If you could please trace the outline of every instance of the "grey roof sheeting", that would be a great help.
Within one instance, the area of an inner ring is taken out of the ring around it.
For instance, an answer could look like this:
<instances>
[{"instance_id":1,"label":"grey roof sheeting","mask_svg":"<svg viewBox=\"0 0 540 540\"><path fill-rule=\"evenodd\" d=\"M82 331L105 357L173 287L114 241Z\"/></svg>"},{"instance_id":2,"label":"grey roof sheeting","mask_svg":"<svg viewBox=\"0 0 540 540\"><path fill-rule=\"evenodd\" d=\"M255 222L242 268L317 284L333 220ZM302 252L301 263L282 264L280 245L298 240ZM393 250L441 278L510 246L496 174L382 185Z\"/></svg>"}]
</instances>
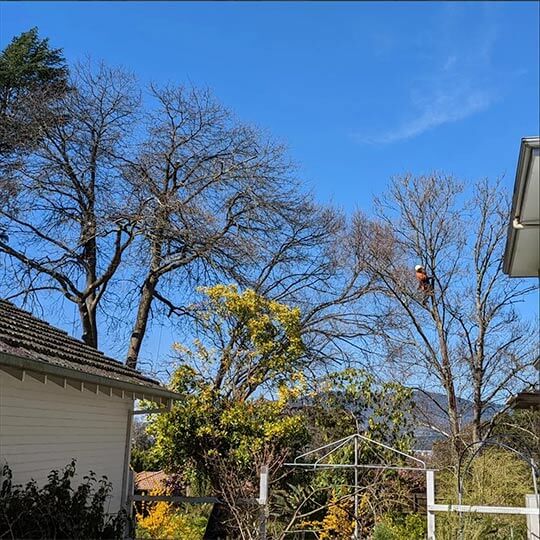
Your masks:
<instances>
[{"instance_id":1,"label":"grey roof sheeting","mask_svg":"<svg viewBox=\"0 0 540 540\"><path fill-rule=\"evenodd\" d=\"M150 395L157 394L172 398L179 397L157 381L105 355L101 352L70 336L65 332L37 318L7 301L0 299L0 363L10 357L28 360L31 367L46 371L48 367L73 373L73 378L88 379L88 376L97 381L106 379L107 385L122 387L138 387Z\"/></svg>"}]
</instances>

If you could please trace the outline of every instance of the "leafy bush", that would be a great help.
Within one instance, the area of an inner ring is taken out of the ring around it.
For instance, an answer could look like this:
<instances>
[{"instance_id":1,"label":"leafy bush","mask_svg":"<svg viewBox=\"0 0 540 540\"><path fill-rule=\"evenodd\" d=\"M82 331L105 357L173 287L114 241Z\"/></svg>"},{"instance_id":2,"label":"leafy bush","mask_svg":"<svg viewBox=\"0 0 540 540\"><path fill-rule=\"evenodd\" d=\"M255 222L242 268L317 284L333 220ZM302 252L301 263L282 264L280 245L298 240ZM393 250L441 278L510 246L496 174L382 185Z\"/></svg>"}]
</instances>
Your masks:
<instances>
[{"instance_id":1,"label":"leafy bush","mask_svg":"<svg viewBox=\"0 0 540 540\"><path fill-rule=\"evenodd\" d=\"M24 486L12 484L12 471L6 463L2 470L2 482L0 492L0 538L18 539L41 538L50 540L63 539L112 539L121 538L128 521L124 513L112 516L106 514L105 507L113 485L104 477L98 480L94 472L90 472L88 476L83 476L83 481L75 490L71 485L75 472L76 461L72 460L61 472L54 470L49 474L47 483L40 488L33 479Z\"/></svg>"},{"instance_id":2,"label":"leafy bush","mask_svg":"<svg viewBox=\"0 0 540 540\"><path fill-rule=\"evenodd\" d=\"M335 493L331 497L328 505L326 514L321 521L314 520L302 522L302 528L306 528L317 530L318 534L317 538L320 540L348 540L353 537L354 527L354 523L352 519L352 499L339 499Z\"/></svg>"},{"instance_id":3,"label":"leafy bush","mask_svg":"<svg viewBox=\"0 0 540 540\"><path fill-rule=\"evenodd\" d=\"M525 494L533 492L532 476L530 467L512 452L498 448L488 448L477 455L463 473L463 504L495 506L523 506L525 502ZM460 517L457 513L437 514L436 527L437 538L443 540L452 540L461 535L468 540L501 540L511 538L517 540L526 539L526 520L524 516L502 515L482 515L464 514ZM453 471L442 471L437 478L437 498L444 503L457 503L457 479Z\"/></svg>"},{"instance_id":4,"label":"leafy bush","mask_svg":"<svg viewBox=\"0 0 540 540\"><path fill-rule=\"evenodd\" d=\"M464 538L464 540L527 540L527 531L526 516L498 515L478 515L465 513L461 517L456 513L442 513L437 515L436 522L436 536L437 540L454 540L458 538Z\"/></svg>"},{"instance_id":5,"label":"leafy bush","mask_svg":"<svg viewBox=\"0 0 540 540\"><path fill-rule=\"evenodd\" d=\"M383 519L375 526L373 533L373 540L423 540L426 538L427 530L426 517L418 514L411 513L406 515L402 514L398 515L385 515Z\"/></svg>"},{"instance_id":6,"label":"leafy bush","mask_svg":"<svg viewBox=\"0 0 540 540\"><path fill-rule=\"evenodd\" d=\"M159 456L156 456L155 453L150 450L136 448L132 448L130 463L132 468L135 472L148 471L156 471L161 470L163 466Z\"/></svg>"},{"instance_id":7,"label":"leafy bush","mask_svg":"<svg viewBox=\"0 0 540 540\"><path fill-rule=\"evenodd\" d=\"M147 423L138 419L133 421L133 430L131 456L130 464L134 471L138 472L145 471L157 471L163 469L163 464L155 451L155 440L147 431ZM146 406L146 401L141 404L144 409ZM149 403L147 409L153 406Z\"/></svg>"},{"instance_id":8,"label":"leafy bush","mask_svg":"<svg viewBox=\"0 0 540 540\"><path fill-rule=\"evenodd\" d=\"M205 505L201 508L190 508L182 510L168 502L160 501L151 505L146 515L137 514L137 519L136 538L143 540L151 540L159 538L170 540L202 540L207 526L210 509L209 505Z\"/></svg>"},{"instance_id":9,"label":"leafy bush","mask_svg":"<svg viewBox=\"0 0 540 540\"><path fill-rule=\"evenodd\" d=\"M392 526L384 522L380 522L382 523L377 524L373 532L373 540L396 540L396 536Z\"/></svg>"}]
</instances>

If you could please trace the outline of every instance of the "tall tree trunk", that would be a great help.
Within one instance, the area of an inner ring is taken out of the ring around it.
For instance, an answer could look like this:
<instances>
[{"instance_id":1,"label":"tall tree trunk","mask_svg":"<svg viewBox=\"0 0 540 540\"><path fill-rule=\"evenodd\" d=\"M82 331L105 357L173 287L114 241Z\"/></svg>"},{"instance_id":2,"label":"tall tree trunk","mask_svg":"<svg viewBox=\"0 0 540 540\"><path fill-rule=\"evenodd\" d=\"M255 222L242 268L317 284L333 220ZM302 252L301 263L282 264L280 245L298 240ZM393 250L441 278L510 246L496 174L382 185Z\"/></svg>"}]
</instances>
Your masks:
<instances>
[{"instance_id":1,"label":"tall tree trunk","mask_svg":"<svg viewBox=\"0 0 540 540\"><path fill-rule=\"evenodd\" d=\"M97 311L96 292L94 285L97 279L97 244L96 237L97 231L93 200L91 200L87 209L83 215L83 221L81 229L81 236L83 244L83 259L86 268L85 291L85 296L79 307L83 332L82 338L85 343L97 349L98 345L98 332L96 312Z\"/></svg>"},{"instance_id":2,"label":"tall tree trunk","mask_svg":"<svg viewBox=\"0 0 540 540\"><path fill-rule=\"evenodd\" d=\"M446 332L434 299L433 298L432 316L437 330L441 355L441 362L443 379L443 383L447 394L447 398L449 421L453 447L458 455L462 448L460 436L461 429L459 419L459 410L451 364L448 342L448 336Z\"/></svg>"},{"instance_id":3,"label":"tall tree trunk","mask_svg":"<svg viewBox=\"0 0 540 540\"><path fill-rule=\"evenodd\" d=\"M160 277L159 270L163 259L162 255L163 247L163 227L157 227L154 233L154 239L151 244L151 256L150 265L147 276L141 288L141 294L135 322L133 327L126 359L126 365L132 368L136 368L139 354L146 331L151 307L158 282ZM161 209L157 211L156 220L159 224L166 222Z\"/></svg>"},{"instance_id":4,"label":"tall tree trunk","mask_svg":"<svg viewBox=\"0 0 540 540\"><path fill-rule=\"evenodd\" d=\"M473 418L472 422L473 426L473 437L474 441L478 441L482 440L482 416L484 404L482 402L482 388L484 380L483 357L483 346L474 361L473 382L474 387L473 390Z\"/></svg>"},{"instance_id":5,"label":"tall tree trunk","mask_svg":"<svg viewBox=\"0 0 540 540\"><path fill-rule=\"evenodd\" d=\"M476 368L474 374L474 385L473 408L473 437L474 441L480 441L482 438L482 416L483 408L481 390L482 392L482 373L480 368Z\"/></svg>"},{"instance_id":6,"label":"tall tree trunk","mask_svg":"<svg viewBox=\"0 0 540 540\"><path fill-rule=\"evenodd\" d=\"M447 396L448 414L449 418L450 430L454 449L458 454L462 449L462 444L460 436L461 428L460 430L459 414L459 410L455 388L455 387L451 373L447 373L445 376L445 384Z\"/></svg>"},{"instance_id":7,"label":"tall tree trunk","mask_svg":"<svg viewBox=\"0 0 540 540\"><path fill-rule=\"evenodd\" d=\"M131 336L126 362L127 367L136 368L138 358L146 330L151 307L157 285L159 279L156 274L151 273L147 278L143 284L136 318Z\"/></svg>"},{"instance_id":8,"label":"tall tree trunk","mask_svg":"<svg viewBox=\"0 0 540 540\"><path fill-rule=\"evenodd\" d=\"M474 441L480 441L482 438L482 415L483 411L482 390L484 385L485 365L484 367L485 351L486 323L482 310L483 304L480 297L480 290L478 286L476 299L477 323L479 331L474 348L474 355L471 359L471 367L473 383L473 435Z\"/></svg>"},{"instance_id":9,"label":"tall tree trunk","mask_svg":"<svg viewBox=\"0 0 540 540\"><path fill-rule=\"evenodd\" d=\"M98 333L97 326L96 307L92 301L91 303L91 298L88 298L79 304L79 311L82 328L82 341L93 348L98 348Z\"/></svg>"}]
</instances>

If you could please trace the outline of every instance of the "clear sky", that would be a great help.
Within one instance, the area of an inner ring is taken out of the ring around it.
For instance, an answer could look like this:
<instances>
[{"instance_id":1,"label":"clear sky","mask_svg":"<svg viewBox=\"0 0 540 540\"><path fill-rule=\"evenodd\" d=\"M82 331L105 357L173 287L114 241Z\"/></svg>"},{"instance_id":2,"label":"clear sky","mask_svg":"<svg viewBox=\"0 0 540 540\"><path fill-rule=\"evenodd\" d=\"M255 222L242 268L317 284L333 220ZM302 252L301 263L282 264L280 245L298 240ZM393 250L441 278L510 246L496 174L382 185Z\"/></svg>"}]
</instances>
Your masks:
<instances>
[{"instance_id":1,"label":"clear sky","mask_svg":"<svg viewBox=\"0 0 540 540\"><path fill-rule=\"evenodd\" d=\"M348 210L359 208L369 210L372 195L382 191L390 175L406 172L421 173L437 169L471 181L480 177L506 175L507 186L512 187L521 137L539 134L539 2L456 2L411 3L207 2L198 3L178 2L19 2L0 4L0 47L4 47L13 36L35 25L54 47L62 47L69 62L88 56L132 69L143 81L186 82L210 87L221 101L235 111L241 119L261 126L287 144L302 176L321 201L333 201ZM153 337L144 349L156 351ZM525 311L536 311L535 297Z\"/></svg>"}]
</instances>

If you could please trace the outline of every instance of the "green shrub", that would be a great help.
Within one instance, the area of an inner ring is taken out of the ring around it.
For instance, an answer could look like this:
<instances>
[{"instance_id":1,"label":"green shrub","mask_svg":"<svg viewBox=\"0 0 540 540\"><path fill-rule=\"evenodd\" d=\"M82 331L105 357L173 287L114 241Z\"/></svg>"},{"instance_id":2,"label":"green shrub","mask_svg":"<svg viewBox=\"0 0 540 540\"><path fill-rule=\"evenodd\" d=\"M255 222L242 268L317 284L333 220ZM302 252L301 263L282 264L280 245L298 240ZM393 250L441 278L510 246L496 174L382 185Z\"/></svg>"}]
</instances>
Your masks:
<instances>
[{"instance_id":1,"label":"green shrub","mask_svg":"<svg viewBox=\"0 0 540 540\"><path fill-rule=\"evenodd\" d=\"M533 493L531 467L513 453L503 449L490 447L479 453L463 473L463 504L493 506L524 506L526 493ZM462 537L466 540L504 540L508 539L521 540L526 538L526 516L472 514L464 513L461 517L455 513L438 513L436 519L436 534L438 540L451 540ZM437 501L445 504L457 504L457 479L454 473L448 470L439 472L437 479Z\"/></svg>"},{"instance_id":2,"label":"green shrub","mask_svg":"<svg viewBox=\"0 0 540 540\"><path fill-rule=\"evenodd\" d=\"M393 527L383 522L381 522L375 526L373 533L373 540L396 540L395 531L394 533Z\"/></svg>"},{"instance_id":3,"label":"green shrub","mask_svg":"<svg viewBox=\"0 0 540 540\"><path fill-rule=\"evenodd\" d=\"M47 483L39 488L35 480L31 480L25 486L12 484L12 472L8 465L3 466L0 496L0 539L46 539L50 540L63 539L113 539L122 538L123 532L128 523L126 516L122 513L112 516L106 513L105 506L110 496L112 486L105 477L98 480L94 472L90 472L88 476L83 476L83 481L75 490L71 485L75 472L75 459L60 472L54 469L49 475Z\"/></svg>"},{"instance_id":4,"label":"green shrub","mask_svg":"<svg viewBox=\"0 0 540 540\"><path fill-rule=\"evenodd\" d=\"M131 452L131 458L130 463L132 468L135 472L148 471L157 471L162 469L163 465L159 457L155 455L152 451L138 448L133 448Z\"/></svg>"},{"instance_id":5,"label":"green shrub","mask_svg":"<svg viewBox=\"0 0 540 540\"><path fill-rule=\"evenodd\" d=\"M467 540L527 540L526 516L494 515L477 515L465 513L461 517L456 513L438 513L436 519L436 536L437 540L453 540L460 538Z\"/></svg>"},{"instance_id":6,"label":"green shrub","mask_svg":"<svg viewBox=\"0 0 540 540\"><path fill-rule=\"evenodd\" d=\"M178 540L202 540L206 529L211 509L211 505L203 505L200 507L194 507L180 508L168 502L161 501L150 505L149 512L145 515L137 515L136 538L139 540L153 540L157 539Z\"/></svg>"},{"instance_id":7,"label":"green shrub","mask_svg":"<svg viewBox=\"0 0 540 540\"><path fill-rule=\"evenodd\" d=\"M418 514L410 513L412 514L401 514L385 515L381 521L376 525L373 531L373 540L425 540L427 533L426 517Z\"/></svg>"}]
</instances>

